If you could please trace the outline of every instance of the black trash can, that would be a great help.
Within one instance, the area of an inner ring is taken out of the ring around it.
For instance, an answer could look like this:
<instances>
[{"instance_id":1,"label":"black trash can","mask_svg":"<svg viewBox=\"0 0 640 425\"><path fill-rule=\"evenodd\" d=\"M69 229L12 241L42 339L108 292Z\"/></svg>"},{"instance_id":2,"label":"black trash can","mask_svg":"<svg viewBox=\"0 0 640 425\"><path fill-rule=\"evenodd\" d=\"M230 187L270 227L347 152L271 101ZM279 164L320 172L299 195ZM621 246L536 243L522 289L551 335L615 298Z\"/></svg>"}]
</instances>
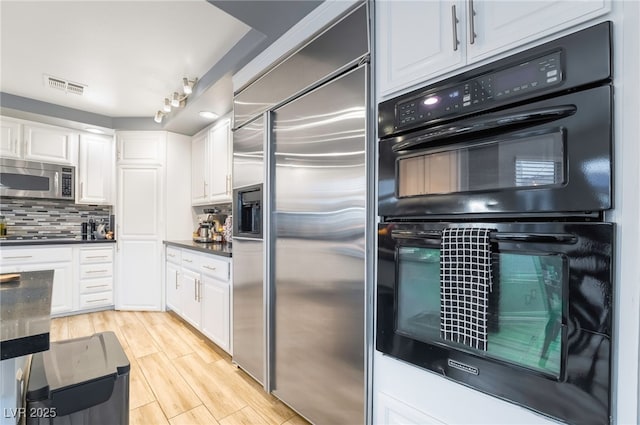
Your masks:
<instances>
[{"instance_id":1,"label":"black trash can","mask_svg":"<svg viewBox=\"0 0 640 425\"><path fill-rule=\"evenodd\" d=\"M56 342L51 342L50 350L33 355L26 397L26 425L73 425L77 424L108 425L120 424L129 425L129 380L130 364L114 332L103 332L87 337Z\"/></svg>"}]
</instances>

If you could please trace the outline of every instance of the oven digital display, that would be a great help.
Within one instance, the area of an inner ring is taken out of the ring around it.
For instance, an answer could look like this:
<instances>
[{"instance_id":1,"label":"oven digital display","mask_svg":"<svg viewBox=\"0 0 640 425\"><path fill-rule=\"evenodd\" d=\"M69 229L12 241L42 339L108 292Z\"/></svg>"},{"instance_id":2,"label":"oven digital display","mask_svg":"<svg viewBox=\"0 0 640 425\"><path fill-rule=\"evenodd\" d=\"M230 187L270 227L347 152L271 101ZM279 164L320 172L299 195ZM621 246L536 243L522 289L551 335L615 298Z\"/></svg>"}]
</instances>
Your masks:
<instances>
[{"instance_id":1,"label":"oven digital display","mask_svg":"<svg viewBox=\"0 0 640 425\"><path fill-rule=\"evenodd\" d=\"M560 84L564 78L561 65L561 53L558 51L499 71L490 73L468 80L463 84L400 102L396 106L396 127L401 128L429 122L440 118L465 114L480 109L488 107L487 105L512 97L543 89L547 87Z\"/></svg>"}]
</instances>

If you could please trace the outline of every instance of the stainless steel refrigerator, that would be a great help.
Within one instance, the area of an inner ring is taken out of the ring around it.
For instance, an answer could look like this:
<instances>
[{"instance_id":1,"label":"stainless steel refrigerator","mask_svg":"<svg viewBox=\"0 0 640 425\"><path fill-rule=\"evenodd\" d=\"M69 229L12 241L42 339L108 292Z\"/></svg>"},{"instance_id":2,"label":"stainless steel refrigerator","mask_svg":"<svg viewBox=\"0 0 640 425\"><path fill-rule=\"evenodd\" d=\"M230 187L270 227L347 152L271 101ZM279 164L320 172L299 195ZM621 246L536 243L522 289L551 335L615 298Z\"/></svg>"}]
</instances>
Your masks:
<instances>
[{"instance_id":1,"label":"stainless steel refrigerator","mask_svg":"<svg viewBox=\"0 0 640 425\"><path fill-rule=\"evenodd\" d=\"M264 238L233 237L233 361L263 384L266 391L271 392L314 424L365 424L366 367L367 347L365 313L371 317L366 305L366 241L371 237L366 231L366 205L372 198L367 189L367 145L369 77L368 53L369 43L367 4L363 2L235 95L234 102L234 227L241 207L240 192L263 182Z\"/></svg>"},{"instance_id":2,"label":"stainless steel refrigerator","mask_svg":"<svg viewBox=\"0 0 640 425\"><path fill-rule=\"evenodd\" d=\"M273 186L272 225L273 286L272 385L273 393L313 422L319 424L349 424L364 423L365 287L366 155L366 104L368 65L362 65L276 110L273 123Z\"/></svg>"}]
</instances>

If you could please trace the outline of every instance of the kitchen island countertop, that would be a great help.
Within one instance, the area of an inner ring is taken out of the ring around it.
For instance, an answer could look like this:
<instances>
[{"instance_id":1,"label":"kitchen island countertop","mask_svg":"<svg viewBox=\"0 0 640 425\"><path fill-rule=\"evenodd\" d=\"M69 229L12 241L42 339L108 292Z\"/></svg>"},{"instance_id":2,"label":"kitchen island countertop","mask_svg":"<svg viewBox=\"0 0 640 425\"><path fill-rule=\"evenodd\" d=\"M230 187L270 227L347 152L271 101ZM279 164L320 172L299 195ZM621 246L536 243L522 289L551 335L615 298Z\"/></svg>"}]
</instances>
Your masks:
<instances>
[{"instance_id":1,"label":"kitchen island countertop","mask_svg":"<svg viewBox=\"0 0 640 425\"><path fill-rule=\"evenodd\" d=\"M227 243L203 243L195 242L191 240L182 240L178 241L170 240L165 240L163 244L174 246L181 248L185 248L216 255L227 257L232 257L232 245Z\"/></svg>"}]
</instances>

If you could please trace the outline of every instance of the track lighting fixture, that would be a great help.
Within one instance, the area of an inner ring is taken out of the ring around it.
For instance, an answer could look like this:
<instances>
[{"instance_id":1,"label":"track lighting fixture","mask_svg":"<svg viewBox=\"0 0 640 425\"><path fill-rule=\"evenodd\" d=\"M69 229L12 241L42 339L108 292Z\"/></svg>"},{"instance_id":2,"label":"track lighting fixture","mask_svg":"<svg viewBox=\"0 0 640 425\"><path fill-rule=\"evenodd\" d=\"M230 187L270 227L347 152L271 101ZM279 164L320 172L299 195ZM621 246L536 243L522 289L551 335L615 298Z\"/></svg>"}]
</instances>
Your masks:
<instances>
[{"instance_id":1,"label":"track lighting fixture","mask_svg":"<svg viewBox=\"0 0 640 425\"><path fill-rule=\"evenodd\" d=\"M177 92L173 92L173 94L169 97L164 98L164 102L162 106L162 109L157 112L154 117L154 121L158 123L162 122L163 118L171 112L172 108L180 108L185 106L187 97L193 92L193 88L197 81L197 78L191 79L184 77L182 80L182 87L183 93L182 95Z\"/></svg>"},{"instance_id":2,"label":"track lighting fixture","mask_svg":"<svg viewBox=\"0 0 640 425\"><path fill-rule=\"evenodd\" d=\"M166 113L160 110L158 110L155 115L154 120L157 123L161 123Z\"/></svg>"},{"instance_id":3,"label":"track lighting fixture","mask_svg":"<svg viewBox=\"0 0 640 425\"><path fill-rule=\"evenodd\" d=\"M189 78L184 77L183 80L183 93L188 96L192 93L193 87L196 81L196 79L192 80L187 79Z\"/></svg>"}]
</instances>

